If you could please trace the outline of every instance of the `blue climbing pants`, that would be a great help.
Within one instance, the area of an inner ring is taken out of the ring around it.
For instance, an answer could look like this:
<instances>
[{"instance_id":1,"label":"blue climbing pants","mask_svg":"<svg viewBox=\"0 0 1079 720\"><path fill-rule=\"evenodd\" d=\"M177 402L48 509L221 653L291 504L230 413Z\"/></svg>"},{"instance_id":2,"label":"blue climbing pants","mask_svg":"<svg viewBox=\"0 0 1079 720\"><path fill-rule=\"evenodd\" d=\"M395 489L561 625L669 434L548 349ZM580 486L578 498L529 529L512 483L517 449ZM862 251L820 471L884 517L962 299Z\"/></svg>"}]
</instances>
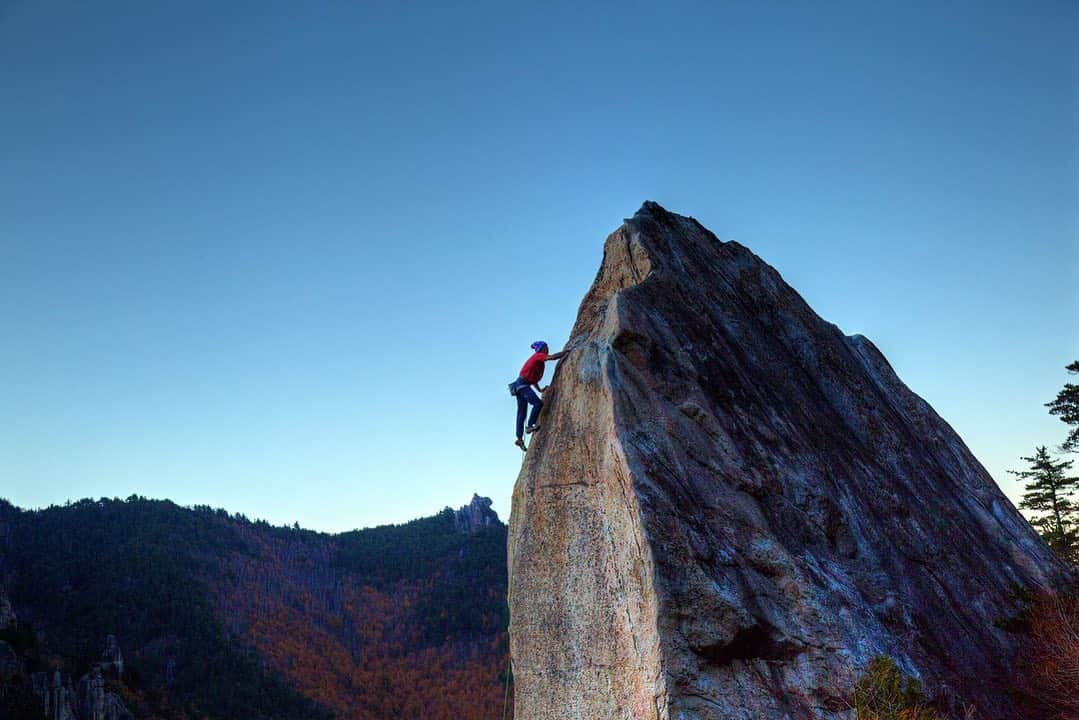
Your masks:
<instances>
[{"instance_id":1,"label":"blue climbing pants","mask_svg":"<svg viewBox=\"0 0 1079 720\"><path fill-rule=\"evenodd\" d=\"M528 425L535 425L540 411L543 405L542 401L530 386L526 385L517 389L516 396L518 406L516 422L516 438L523 439L525 416L530 404L532 407L531 412L528 418Z\"/></svg>"}]
</instances>

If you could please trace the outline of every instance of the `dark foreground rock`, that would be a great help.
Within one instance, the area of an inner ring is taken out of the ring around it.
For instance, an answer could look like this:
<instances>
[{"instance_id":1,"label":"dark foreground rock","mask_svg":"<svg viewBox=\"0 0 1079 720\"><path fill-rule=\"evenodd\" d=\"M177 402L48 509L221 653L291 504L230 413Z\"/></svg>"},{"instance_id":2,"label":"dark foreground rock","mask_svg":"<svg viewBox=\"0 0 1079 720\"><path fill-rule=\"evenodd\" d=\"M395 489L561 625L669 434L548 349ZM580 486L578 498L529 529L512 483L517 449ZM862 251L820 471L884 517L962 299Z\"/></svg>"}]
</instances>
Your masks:
<instances>
[{"instance_id":1,"label":"dark foreground rock","mask_svg":"<svg viewBox=\"0 0 1079 720\"><path fill-rule=\"evenodd\" d=\"M517 717L525 720L847 718L853 682L875 655L889 654L948 710L973 703L983 719L1017 716L1004 689L1013 673L1016 639L993 624L1019 610L1015 589L1051 587L1065 571L948 424L901 382L874 344L822 320L773 269L740 244L721 241L695 221L649 203L608 238L599 274L581 306L570 344L575 348L556 371L543 420L515 487L510 528L510 599Z\"/></svg>"}]
</instances>

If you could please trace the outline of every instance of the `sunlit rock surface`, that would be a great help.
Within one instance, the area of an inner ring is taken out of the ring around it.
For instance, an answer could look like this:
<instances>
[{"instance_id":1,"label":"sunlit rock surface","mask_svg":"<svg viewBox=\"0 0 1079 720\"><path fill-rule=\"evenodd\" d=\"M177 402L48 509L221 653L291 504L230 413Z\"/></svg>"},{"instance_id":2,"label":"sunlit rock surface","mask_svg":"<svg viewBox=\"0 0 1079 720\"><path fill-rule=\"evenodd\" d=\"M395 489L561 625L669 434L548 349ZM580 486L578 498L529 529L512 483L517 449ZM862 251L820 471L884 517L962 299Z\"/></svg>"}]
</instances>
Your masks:
<instances>
[{"instance_id":1,"label":"sunlit rock surface","mask_svg":"<svg viewBox=\"0 0 1079 720\"><path fill-rule=\"evenodd\" d=\"M1003 687L1013 669L1016 639L993 625L1018 610L1014 586L1050 586L1063 570L948 424L901 382L873 343L822 320L773 269L740 244L721 241L695 221L649 203L607 239L600 273L581 305L570 343L576 349L558 366L541 423L515 487L510 528L510 597L516 712L518 720L848 718L852 684L874 655L889 654L945 705L977 704L980 718L1014 717Z\"/></svg>"}]
</instances>

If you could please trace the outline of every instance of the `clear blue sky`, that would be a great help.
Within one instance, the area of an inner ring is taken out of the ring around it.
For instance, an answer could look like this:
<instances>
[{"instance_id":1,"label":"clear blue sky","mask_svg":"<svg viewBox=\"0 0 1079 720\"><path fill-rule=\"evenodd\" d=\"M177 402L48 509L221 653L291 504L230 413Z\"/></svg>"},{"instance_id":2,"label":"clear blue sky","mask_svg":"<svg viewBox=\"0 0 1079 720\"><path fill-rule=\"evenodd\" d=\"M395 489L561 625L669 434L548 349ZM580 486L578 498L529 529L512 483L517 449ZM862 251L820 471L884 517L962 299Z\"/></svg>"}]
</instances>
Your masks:
<instances>
[{"instance_id":1,"label":"clear blue sky","mask_svg":"<svg viewBox=\"0 0 1079 720\"><path fill-rule=\"evenodd\" d=\"M521 457L512 444L514 404L505 389L537 338L561 346L599 263L603 239L647 198L697 218L722 238L739 240L775 266L824 318L874 339L906 382L950 421L1013 499L1018 455L1062 441L1065 427L1042 407L1068 378L1062 367L1079 356L1079 99L1079 6L1062 0L1039 2L553 4L522 10L505 3L418 6L353 2L0 2L0 494L25 507L137 492L330 531L408 519L485 494L504 518Z\"/></svg>"}]
</instances>

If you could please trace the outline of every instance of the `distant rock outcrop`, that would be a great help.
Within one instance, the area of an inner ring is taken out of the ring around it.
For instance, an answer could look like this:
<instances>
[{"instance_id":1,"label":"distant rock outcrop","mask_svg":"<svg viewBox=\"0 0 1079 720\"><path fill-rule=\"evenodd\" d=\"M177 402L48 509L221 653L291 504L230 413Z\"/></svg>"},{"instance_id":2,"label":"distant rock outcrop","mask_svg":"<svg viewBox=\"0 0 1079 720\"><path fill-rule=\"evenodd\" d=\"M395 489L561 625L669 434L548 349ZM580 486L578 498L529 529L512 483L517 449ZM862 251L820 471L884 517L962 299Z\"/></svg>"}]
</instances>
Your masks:
<instances>
[{"instance_id":1,"label":"distant rock outcrop","mask_svg":"<svg viewBox=\"0 0 1079 720\"><path fill-rule=\"evenodd\" d=\"M123 657L117 640L115 635L109 634L106 639L105 648L98 666L105 672L115 672L117 679L122 679L124 667Z\"/></svg>"},{"instance_id":2,"label":"distant rock outcrop","mask_svg":"<svg viewBox=\"0 0 1079 720\"><path fill-rule=\"evenodd\" d=\"M122 657L115 637L109 634L102 662L97 662L74 686L70 678L66 678L58 671L34 673L32 677L33 691L40 704L45 720L132 720L132 716L117 693L109 691L106 682L106 676L118 681L122 672Z\"/></svg>"},{"instance_id":3,"label":"distant rock outcrop","mask_svg":"<svg viewBox=\"0 0 1079 720\"><path fill-rule=\"evenodd\" d=\"M75 692L69 679L65 679L58 671L34 673L32 677L34 695L39 699L45 720L81 720L76 714L74 709L77 705Z\"/></svg>"},{"instance_id":4,"label":"distant rock outcrop","mask_svg":"<svg viewBox=\"0 0 1079 720\"><path fill-rule=\"evenodd\" d=\"M492 499L474 494L469 504L460 508L454 512L454 523L457 530L463 532L474 532L484 527L499 523L499 518L496 512L491 509Z\"/></svg>"},{"instance_id":5,"label":"distant rock outcrop","mask_svg":"<svg viewBox=\"0 0 1079 720\"><path fill-rule=\"evenodd\" d=\"M106 677L119 682L123 674L123 658L116 637L110 633L107 637L101 661L94 664L88 673L75 685L58 670L34 673L28 677L24 672L23 663L15 649L7 642L0 639L0 720L5 712L11 712L9 697L25 693L29 703L36 701L44 720L130 720L132 716L119 696L106 688ZM10 601L0 585L0 631L14 627L17 621Z\"/></svg>"},{"instance_id":6,"label":"distant rock outcrop","mask_svg":"<svg viewBox=\"0 0 1079 720\"><path fill-rule=\"evenodd\" d=\"M131 720L131 715L118 695L106 689L105 674L102 663L98 663L84 676L80 680L78 684L78 720Z\"/></svg>"},{"instance_id":7,"label":"distant rock outcrop","mask_svg":"<svg viewBox=\"0 0 1079 720\"><path fill-rule=\"evenodd\" d=\"M889 654L948 710L965 702L978 706L980 719L1017 717L1004 689L1013 670L1016 640L993 623L1019 609L1015 588L1048 588L1064 573L1063 568L948 424L901 382L874 344L822 320L773 269L737 242L722 242L697 222L648 203L606 240L602 267L581 305L570 343L575 349L560 362L545 406L543 428L531 445L514 491L509 540L511 631L517 717L526 720L676 720L849 718L852 684L874 656Z\"/></svg>"}]
</instances>

